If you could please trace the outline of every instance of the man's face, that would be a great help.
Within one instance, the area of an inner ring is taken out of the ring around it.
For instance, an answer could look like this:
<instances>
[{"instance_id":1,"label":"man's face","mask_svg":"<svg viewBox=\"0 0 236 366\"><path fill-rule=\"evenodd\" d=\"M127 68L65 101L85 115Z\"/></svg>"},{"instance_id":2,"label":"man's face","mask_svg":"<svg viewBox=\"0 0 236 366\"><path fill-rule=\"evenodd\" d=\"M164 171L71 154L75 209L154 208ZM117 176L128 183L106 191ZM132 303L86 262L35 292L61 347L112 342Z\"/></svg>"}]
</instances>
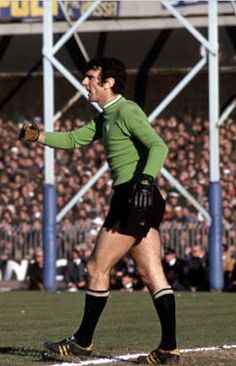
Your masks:
<instances>
[{"instance_id":1,"label":"man's face","mask_svg":"<svg viewBox=\"0 0 236 366\"><path fill-rule=\"evenodd\" d=\"M88 98L90 102L96 102L100 105L103 105L106 101L106 97L107 93L106 86L105 88L106 83L102 83L101 78L101 69L99 68L97 69L92 69L86 72L86 74L82 82L82 84L86 89L88 92Z\"/></svg>"}]
</instances>

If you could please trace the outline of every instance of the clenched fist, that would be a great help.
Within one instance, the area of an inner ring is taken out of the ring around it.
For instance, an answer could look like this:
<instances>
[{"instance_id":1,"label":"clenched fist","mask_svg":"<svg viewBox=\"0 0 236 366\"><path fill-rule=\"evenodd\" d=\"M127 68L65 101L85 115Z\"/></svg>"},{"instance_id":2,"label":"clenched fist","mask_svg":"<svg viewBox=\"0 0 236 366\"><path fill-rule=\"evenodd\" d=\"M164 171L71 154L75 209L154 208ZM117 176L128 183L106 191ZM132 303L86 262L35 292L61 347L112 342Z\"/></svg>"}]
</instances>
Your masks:
<instances>
[{"instance_id":1,"label":"clenched fist","mask_svg":"<svg viewBox=\"0 0 236 366\"><path fill-rule=\"evenodd\" d=\"M38 125L35 123L31 123L33 124L24 124L20 131L19 136L19 138L25 142L34 142L38 140L40 133L40 131Z\"/></svg>"}]
</instances>

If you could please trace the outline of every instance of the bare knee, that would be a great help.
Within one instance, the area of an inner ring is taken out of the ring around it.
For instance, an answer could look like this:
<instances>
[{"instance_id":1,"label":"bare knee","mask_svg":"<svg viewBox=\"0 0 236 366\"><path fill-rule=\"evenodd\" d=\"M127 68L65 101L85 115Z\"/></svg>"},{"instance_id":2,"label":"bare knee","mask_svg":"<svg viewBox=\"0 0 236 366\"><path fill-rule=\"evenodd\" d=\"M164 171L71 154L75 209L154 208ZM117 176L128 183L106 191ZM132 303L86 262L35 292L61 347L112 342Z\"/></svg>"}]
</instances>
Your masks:
<instances>
[{"instance_id":1,"label":"bare knee","mask_svg":"<svg viewBox=\"0 0 236 366\"><path fill-rule=\"evenodd\" d=\"M168 286L168 283L162 267L160 263L157 270L157 267L153 268L146 268L138 267L137 265L137 270L140 277L144 285L148 288L150 292L152 292L161 288Z\"/></svg>"}]
</instances>

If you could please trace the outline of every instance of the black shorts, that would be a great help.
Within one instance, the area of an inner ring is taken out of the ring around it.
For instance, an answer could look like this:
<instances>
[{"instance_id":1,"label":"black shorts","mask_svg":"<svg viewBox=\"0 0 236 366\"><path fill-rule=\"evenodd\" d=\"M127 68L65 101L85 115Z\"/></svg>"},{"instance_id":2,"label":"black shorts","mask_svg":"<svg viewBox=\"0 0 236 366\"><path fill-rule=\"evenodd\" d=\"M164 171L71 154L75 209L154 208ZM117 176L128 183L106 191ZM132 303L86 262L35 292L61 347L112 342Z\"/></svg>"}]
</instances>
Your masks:
<instances>
[{"instance_id":1,"label":"black shorts","mask_svg":"<svg viewBox=\"0 0 236 366\"><path fill-rule=\"evenodd\" d=\"M114 187L114 193L111 200L110 207L107 217L105 219L103 226L108 229L113 229L118 231L118 232L138 238L146 236L150 228L154 228L158 230L163 218L164 213L165 209L165 202L158 189L155 185L154 190L154 203L153 207L145 209L137 209L133 208L130 202L131 197L133 189L134 182L128 182Z\"/></svg>"}]
</instances>

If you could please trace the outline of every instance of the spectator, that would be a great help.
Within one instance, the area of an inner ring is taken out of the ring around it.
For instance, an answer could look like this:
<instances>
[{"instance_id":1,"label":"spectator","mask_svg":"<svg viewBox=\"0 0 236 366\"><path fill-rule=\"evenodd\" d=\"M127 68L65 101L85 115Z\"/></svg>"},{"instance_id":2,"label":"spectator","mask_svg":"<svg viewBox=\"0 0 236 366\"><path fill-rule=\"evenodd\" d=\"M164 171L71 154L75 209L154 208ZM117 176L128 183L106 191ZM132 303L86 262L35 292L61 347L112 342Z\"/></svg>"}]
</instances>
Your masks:
<instances>
[{"instance_id":1,"label":"spectator","mask_svg":"<svg viewBox=\"0 0 236 366\"><path fill-rule=\"evenodd\" d=\"M66 285L67 290L72 292L73 291L77 291L83 289L85 289L86 285L87 277L86 268L86 264L83 257L83 252L80 246L78 246L72 250L72 254L70 259L65 269L64 278Z\"/></svg>"},{"instance_id":2,"label":"spectator","mask_svg":"<svg viewBox=\"0 0 236 366\"><path fill-rule=\"evenodd\" d=\"M121 283L121 291L126 292L132 292L134 289L134 282L133 278L131 274L127 273L122 276Z\"/></svg>"},{"instance_id":3,"label":"spectator","mask_svg":"<svg viewBox=\"0 0 236 366\"><path fill-rule=\"evenodd\" d=\"M130 273L128 272L122 276L121 285L122 283L121 289L119 289L123 292L131 292L135 290L140 290L145 292L149 292L148 291L147 287L146 287L138 276L136 272L134 273Z\"/></svg>"},{"instance_id":4,"label":"spectator","mask_svg":"<svg viewBox=\"0 0 236 366\"><path fill-rule=\"evenodd\" d=\"M0 280L4 279L5 275L6 267L7 263L10 258L10 255L6 252L0 255Z\"/></svg>"},{"instance_id":5,"label":"spectator","mask_svg":"<svg viewBox=\"0 0 236 366\"><path fill-rule=\"evenodd\" d=\"M42 291L44 290L43 277L43 269L44 257L43 250L41 249L37 249L34 256L34 260L30 263L28 268L26 277L28 282L28 286L29 290L37 290Z\"/></svg>"},{"instance_id":6,"label":"spectator","mask_svg":"<svg viewBox=\"0 0 236 366\"><path fill-rule=\"evenodd\" d=\"M229 248L225 243L222 248L223 269L224 273L224 290L227 291L230 289L231 289L232 283L232 279L234 268L236 261L234 257L234 253L233 253L231 248Z\"/></svg>"},{"instance_id":7,"label":"spectator","mask_svg":"<svg viewBox=\"0 0 236 366\"><path fill-rule=\"evenodd\" d=\"M231 278L231 283L229 289L229 291L236 291L236 262L235 262Z\"/></svg>"},{"instance_id":8,"label":"spectator","mask_svg":"<svg viewBox=\"0 0 236 366\"><path fill-rule=\"evenodd\" d=\"M204 251L201 247L200 245L196 245L191 248L191 252L189 257L186 260L186 262L184 268L186 279L187 288L192 292L200 291L204 291L208 290L208 260L206 255Z\"/></svg>"},{"instance_id":9,"label":"spectator","mask_svg":"<svg viewBox=\"0 0 236 366\"><path fill-rule=\"evenodd\" d=\"M175 249L169 247L165 249L164 257L162 261L164 271L168 280L169 284L171 285L174 290L181 291L186 291L187 289L185 283L184 265L184 261L181 259L177 258L177 257Z\"/></svg>"}]
</instances>

